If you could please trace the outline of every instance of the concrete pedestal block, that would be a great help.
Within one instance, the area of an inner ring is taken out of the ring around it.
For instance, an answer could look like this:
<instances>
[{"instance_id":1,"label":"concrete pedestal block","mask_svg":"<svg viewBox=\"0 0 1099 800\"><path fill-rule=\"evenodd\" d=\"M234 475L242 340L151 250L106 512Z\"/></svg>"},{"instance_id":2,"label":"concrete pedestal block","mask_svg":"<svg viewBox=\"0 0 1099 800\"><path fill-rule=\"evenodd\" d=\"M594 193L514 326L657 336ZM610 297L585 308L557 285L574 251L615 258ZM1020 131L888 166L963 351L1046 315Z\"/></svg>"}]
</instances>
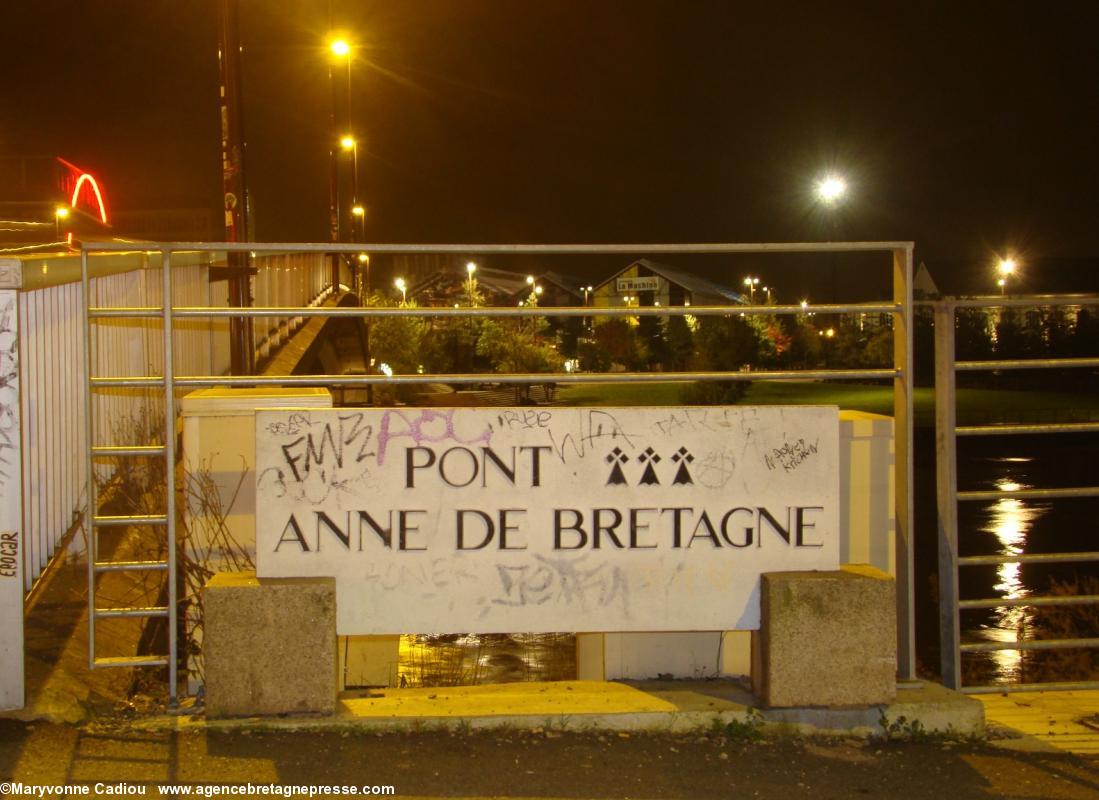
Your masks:
<instances>
[{"instance_id":1,"label":"concrete pedestal block","mask_svg":"<svg viewBox=\"0 0 1099 800\"><path fill-rule=\"evenodd\" d=\"M206 712L208 717L314 712L333 713L336 707L338 676L335 583L333 578L308 578L258 579L253 572L217 573L204 588L205 620L204 654L205 662Z\"/></svg>"},{"instance_id":2,"label":"concrete pedestal block","mask_svg":"<svg viewBox=\"0 0 1099 800\"><path fill-rule=\"evenodd\" d=\"M895 580L888 574L869 566L849 565L838 571L765 573L762 577L758 669L752 679L757 693L766 707L863 706L891 703L896 697L896 613Z\"/></svg>"}]
</instances>

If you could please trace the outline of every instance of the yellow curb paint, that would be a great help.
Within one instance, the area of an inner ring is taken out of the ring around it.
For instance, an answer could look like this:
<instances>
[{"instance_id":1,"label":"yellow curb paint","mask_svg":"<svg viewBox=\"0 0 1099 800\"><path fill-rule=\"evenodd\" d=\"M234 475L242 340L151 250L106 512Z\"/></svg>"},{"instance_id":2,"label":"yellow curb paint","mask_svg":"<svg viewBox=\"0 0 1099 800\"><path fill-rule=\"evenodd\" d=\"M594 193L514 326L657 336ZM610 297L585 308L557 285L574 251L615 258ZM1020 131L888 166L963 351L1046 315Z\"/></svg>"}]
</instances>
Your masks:
<instances>
[{"instance_id":1,"label":"yellow curb paint","mask_svg":"<svg viewBox=\"0 0 1099 800\"><path fill-rule=\"evenodd\" d=\"M1012 729L1057 749L1078 754L1099 754L1099 730L1080 721L1086 718L1099 718L1099 690L1010 693L1005 695L976 695L985 706L986 720Z\"/></svg>"},{"instance_id":2,"label":"yellow curb paint","mask_svg":"<svg viewBox=\"0 0 1099 800\"><path fill-rule=\"evenodd\" d=\"M341 700L341 714L359 718L428 717L478 717L524 715L568 715L652 712L676 712L676 705L626 685L594 681L574 681L569 682L539 682L479 686L378 690L374 696Z\"/></svg>"}]
</instances>

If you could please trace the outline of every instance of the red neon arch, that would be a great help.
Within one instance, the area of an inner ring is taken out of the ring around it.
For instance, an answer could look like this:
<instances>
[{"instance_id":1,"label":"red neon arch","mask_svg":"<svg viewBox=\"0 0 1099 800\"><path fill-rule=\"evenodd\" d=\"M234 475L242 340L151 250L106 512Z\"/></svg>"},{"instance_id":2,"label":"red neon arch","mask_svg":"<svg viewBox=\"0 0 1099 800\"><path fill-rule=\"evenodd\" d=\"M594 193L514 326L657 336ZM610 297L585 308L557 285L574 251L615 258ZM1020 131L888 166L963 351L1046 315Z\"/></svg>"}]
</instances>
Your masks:
<instances>
[{"instance_id":1,"label":"red neon arch","mask_svg":"<svg viewBox=\"0 0 1099 800\"><path fill-rule=\"evenodd\" d=\"M104 201L99 187L94 177L89 173L84 172L77 178L70 203L71 207L75 208L77 204L81 190L85 183L91 184L90 185L98 205L99 216L103 224L107 224L108 220Z\"/></svg>"}]
</instances>

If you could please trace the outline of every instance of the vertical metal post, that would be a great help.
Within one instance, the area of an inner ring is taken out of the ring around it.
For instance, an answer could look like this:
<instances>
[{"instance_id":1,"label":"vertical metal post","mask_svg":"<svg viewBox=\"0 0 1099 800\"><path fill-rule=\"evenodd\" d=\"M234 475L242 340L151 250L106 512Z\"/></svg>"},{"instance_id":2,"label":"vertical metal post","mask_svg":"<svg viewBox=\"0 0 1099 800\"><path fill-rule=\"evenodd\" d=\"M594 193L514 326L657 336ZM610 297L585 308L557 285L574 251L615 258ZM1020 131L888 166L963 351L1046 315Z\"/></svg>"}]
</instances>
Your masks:
<instances>
[{"instance_id":1,"label":"vertical metal post","mask_svg":"<svg viewBox=\"0 0 1099 800\"><path fill-rule=\"evenodd\" d=\"M906 680L915 679L914 539L913 401L912 245L893 250L893 300L901 307L894 317L894 367L897 372L894 384L895 500L898 649L898 677Z\"/></svg>"},{"instance_id":2,"label":"vertical metal post","mask_svg":"<svg viewBox=\"0 0 1099 800\"><path fill-rule=\"evenodd\" d=\"M955 308L952 302L936 302L934 308L935 367L936 461L940 645L941 673L944 686L957 690L961 688L960 635L958 600L958 548L955 371Z\"/></svg>"},{"instance_id":3,"label":"vertical metal post","mask_svg":"<svg viewBox=\"0 0 1099 800\"><path fill-rule=\"evenodd\" d=\"M165 398L165 430L166 490L167 574L168 642L169 701L172 706L177 704L178 662L177 619L178 610L177 591L176 513L175 492L175 468L176 438L174 384L174 343L172 305L171 250L165 249L162 253L163 303L163 371Z\"/></svg>"},{"instance_id":4,"label":"vertical metal post","mask_svg":"<svg viewBox=\"0 0 1099 800\"><path fill-rule=\"evenodd\" d=\"M86 492L87 507L84 517L87 525L88 625L89 670L95 667L95 634L96 582L95 563L97 559L97 529L95 519L98 507L92 451L94 439L94 407L91 382L93 378L90 308L92 302L89 273L88 252L81 248L82 313L84 356L84 395Z\"/></svg>"},{"instance_id":5,"label":"vertical metal post","mask_svg":"<svg viewBox=\"0 0 1099 800\"><path fill-rule=\"evenodd\" d=\"M227 242L241 242L250 240L249 202L245 173L245 145L243 132L238 0L220 0L218 6L220 29L219 66L220 70L221 136L224 203L224 222ZM231 373L235 375L250 375L254 373L254 340L252 320L242 317L230 318L230 349ZM233 307L250 307L251 295L248 254L243 252L228 253L228 304Z\"/></svg>"}]
</instances>

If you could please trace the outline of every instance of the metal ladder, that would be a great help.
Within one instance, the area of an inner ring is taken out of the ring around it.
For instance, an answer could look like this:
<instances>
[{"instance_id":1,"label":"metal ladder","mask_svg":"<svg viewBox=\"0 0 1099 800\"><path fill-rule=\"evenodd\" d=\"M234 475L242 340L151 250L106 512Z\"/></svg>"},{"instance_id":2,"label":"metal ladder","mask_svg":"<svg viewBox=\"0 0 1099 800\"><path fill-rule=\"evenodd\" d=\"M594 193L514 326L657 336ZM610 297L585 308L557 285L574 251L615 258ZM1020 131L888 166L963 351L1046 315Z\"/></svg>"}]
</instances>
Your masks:
<instances>
[{"instance_id":1,"label":"metal ladder","mask_svg":"<svg viewBox=\"0 0 1099 800\"><path fill-rule=\"evenodd\" d=\"M85 455L87 460L88 536L88 584L89 668L144 667L168 667L169 704L176 705L178 686L176 507L174 484L174 467L176 458L171 259L171 250L162 250L162 307L121 308L93 307L87 249L81 249L85 382ZM140 318L162 320L163 374L159 376L101 376L92 374L92 325L97 319ZM117 457L164 458L167 484L165 513L122 516L101 515L94 470L96 460ZM97 441L94 412L96 391L117 388L162 389L164 394L164 445L108 445ZM120 618L165 618L168 625L168 652L164 655L99 657L96 653L96 625L99 620ZM143 607L99 607L97 600L99 577L107 573L167 572L167 605ZM99 533L102 528L150 526L165 529L166 558L162 560L138 561L99 560Z\"/></svg>"}]
</instances>

